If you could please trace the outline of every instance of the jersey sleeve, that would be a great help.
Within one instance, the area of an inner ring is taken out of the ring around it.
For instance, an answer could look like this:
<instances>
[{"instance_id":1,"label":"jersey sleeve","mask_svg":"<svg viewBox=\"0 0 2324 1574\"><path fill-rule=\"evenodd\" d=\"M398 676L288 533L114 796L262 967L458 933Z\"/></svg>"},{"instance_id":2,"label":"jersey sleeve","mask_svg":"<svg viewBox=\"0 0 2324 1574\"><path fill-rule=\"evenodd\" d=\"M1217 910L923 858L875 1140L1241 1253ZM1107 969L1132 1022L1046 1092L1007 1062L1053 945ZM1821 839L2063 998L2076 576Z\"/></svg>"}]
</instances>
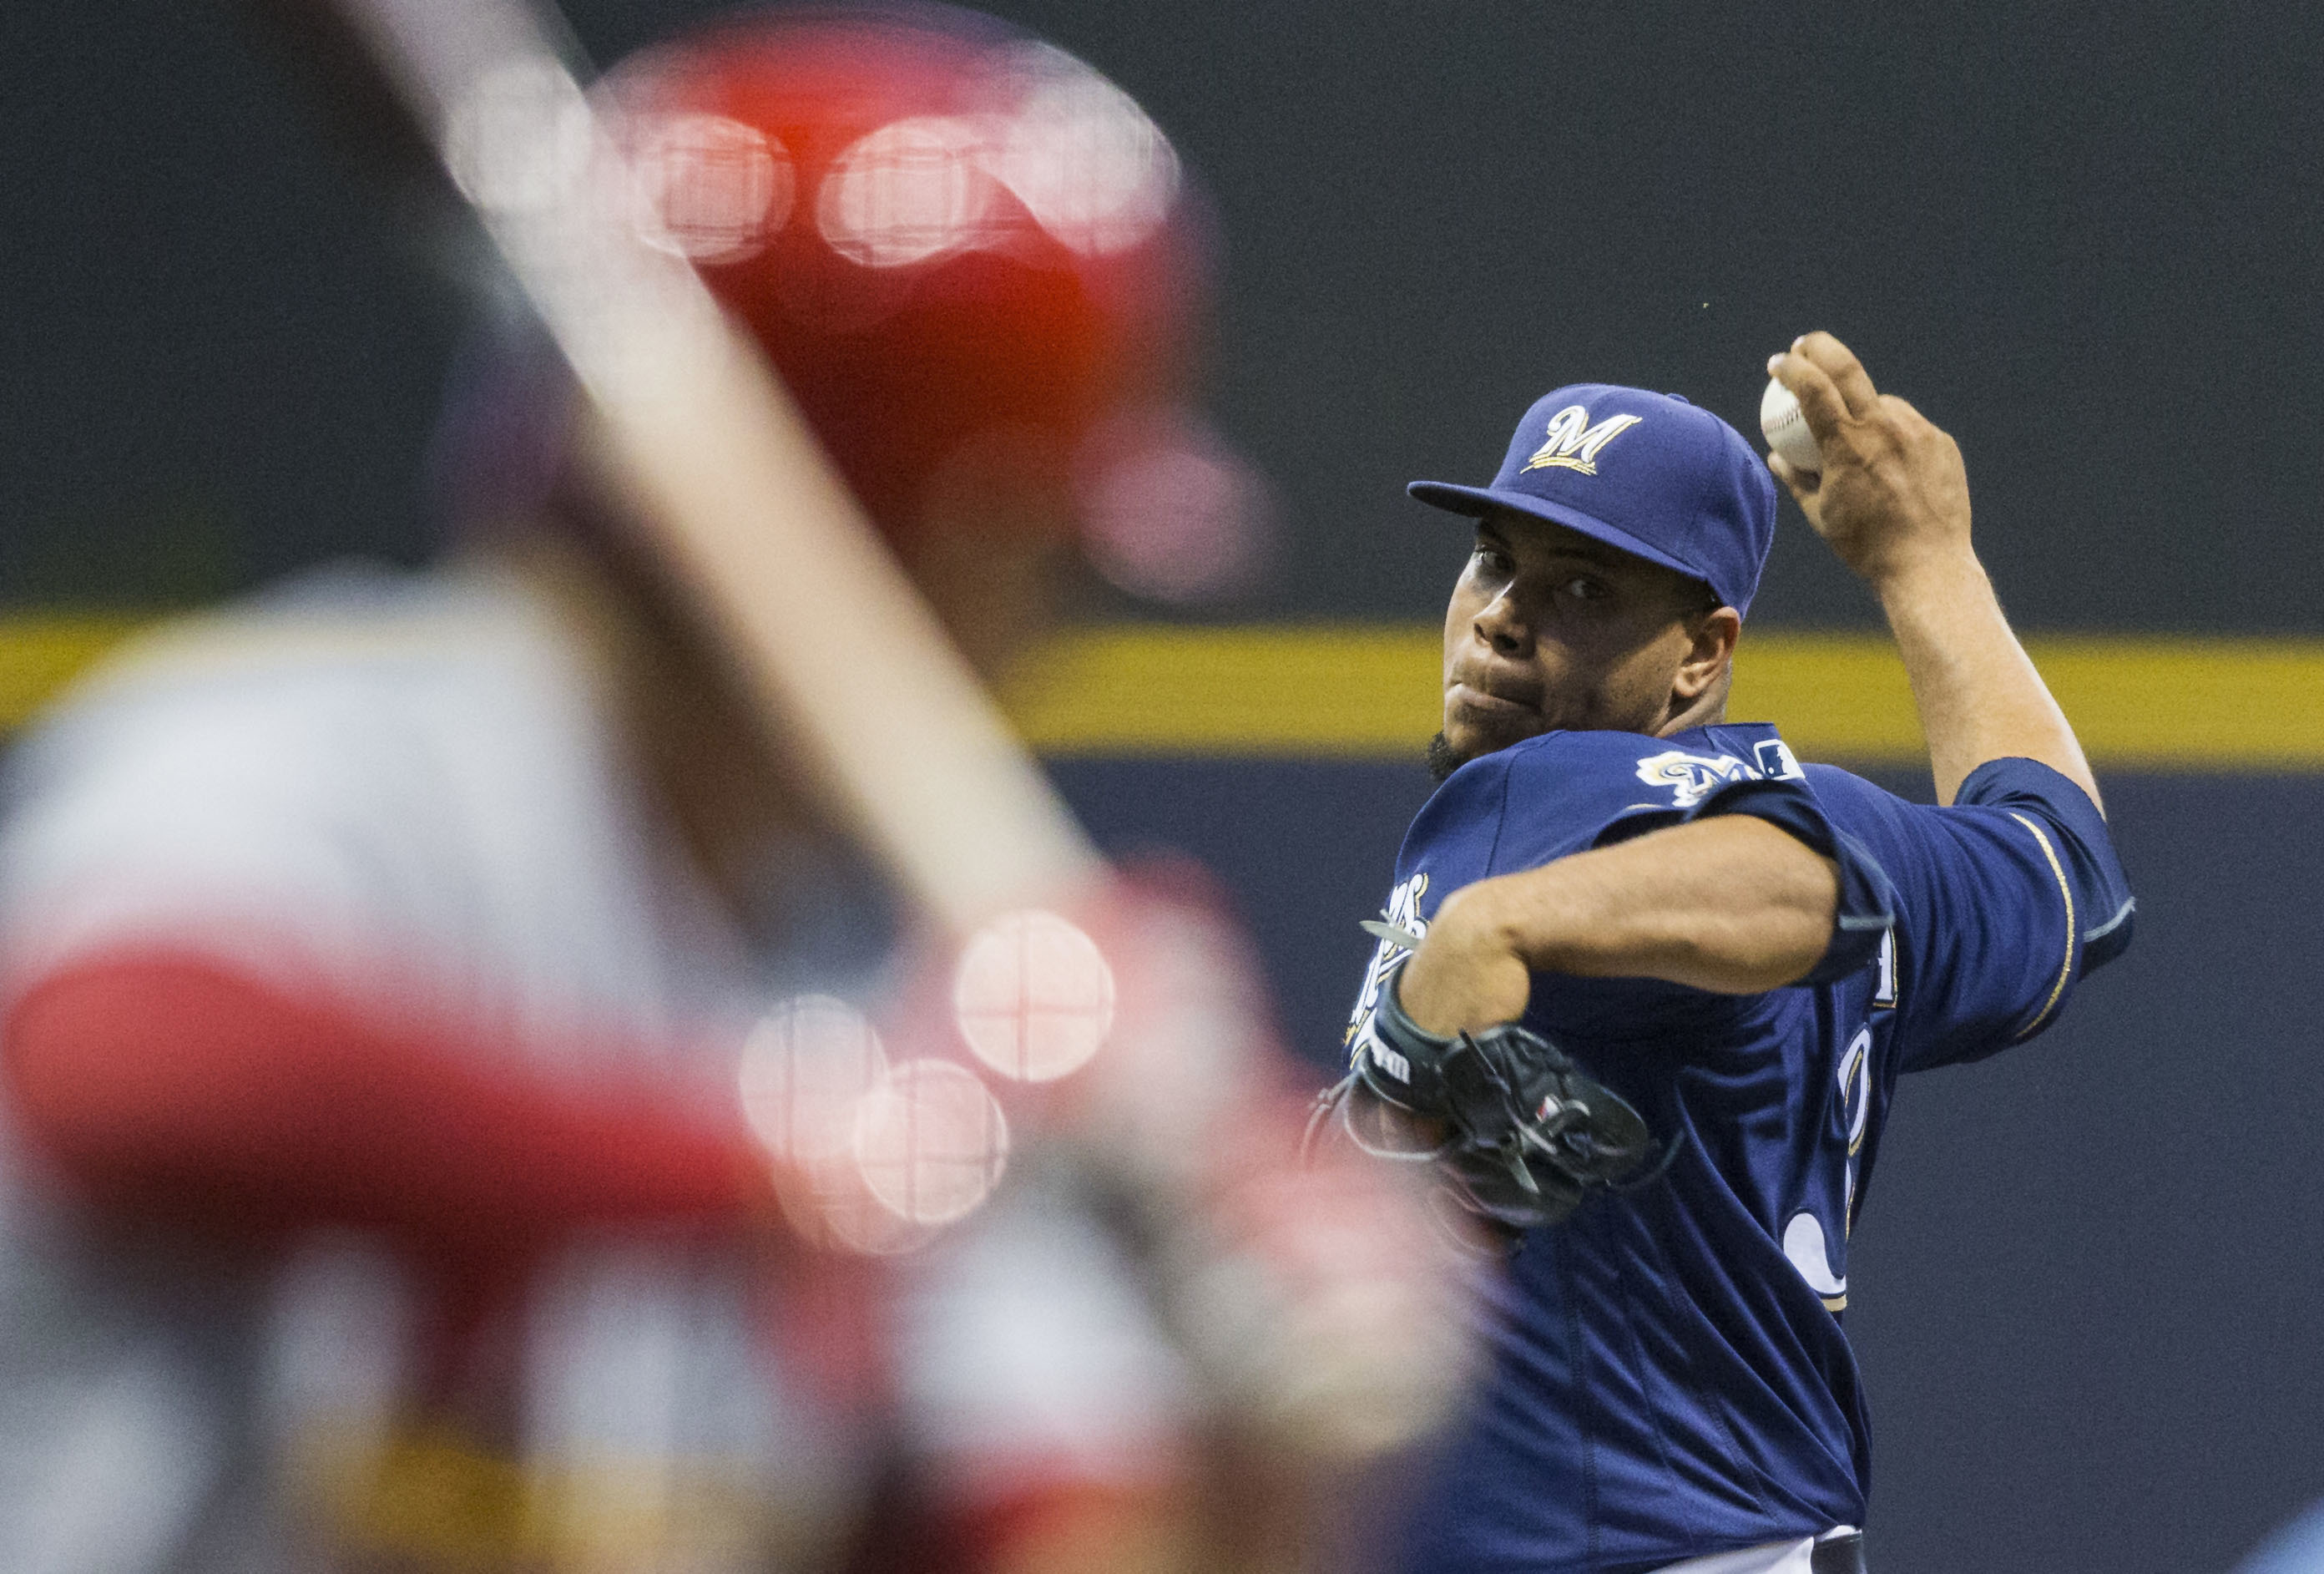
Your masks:
<instances>
[{"instance_id":1,"label":"jersey sleeve","mask_svg":"<svg viewBox=\"0 0 2324 1574\"><path fill-rule=\"evenodd\" d=\"M1870 847L1894 881L1897 903L1895 931L1900 1069L1914 1070L1979 1059L2035 1036L2057 1021L2081 977L2120 954L2129 941L2135 904L2103 819L2086 793L2057 772L2028 759L1990 761L1970 775L1949 807L1910 804L1842 772L1813 767L1820 792L1850 830Z\"/></svg>"},{"instance_id":2,"label":"jersey sleeve","mask_svg":"<svg viewBox=\"0 0 2324 1574\"><path fill-rule=\"evenodd\" d=\"M1871 964L1894 921L1895 897L1892 884L1873 851L1859 838L1834 826L1813 792L1799 779L1746 779L1718 788L1690 809L1637 812L1622 816L1600 832L1593 846L1606 846L1646 831L1721 816L1742 815L1767 821L1832 862L1838 877L1833 923L1823 957L1796 983L1812 986L1837 981Z\"/></svg>"},{"instance_id":3,"label":"jersey sleeve","mask_svg":"<svg viewBox=\"0 0 2324 1574\"><path fill-rule=\"evenodd\" d=\"M1800 982L1812 986L1845 977L1870 964L1894 919L1895 893L1877 855L1862 839L1834 824L1795 764L1784 775L1743 774L1674 792L1642 782L1638 748L1657 742L1621 734L1572 733L1553 736L1464 769L1431 808L1445 823L1471 825L1482 866L1471 878L1531 869L1572 854L1700 819L1738 814L1765 819L1833 862L1840 880L1833 925L1824 955Z\"/></svg>"},{"instance_id":4,"label":"jersey sleeve","mask_svg":"<svg viewBox=\"0 0 2324 1574\"><path fill-rule=\"evenodd\" d=\"M1493 829L1492 874L1510 873L1696 820L1738 814L1764 819L1833 862L1839 878L1832 930L1821 959L1799 983L1814 986L1841 978L1870 964L1893 921L1894 892L1877 855L1859 838L1834 824L1798 766L1779 747L1748 772L1737 754L1693 756L1695 764L1729 764L1734 775L1680 777L1655 768L1675 756L1667 749L1641 760L1639 748L1654 749L1660 741L1608 733L1569 734L1512 752L1492 794L1481 772L1471 795L1470 812L1489 818Z\"/></svg>"}]
</instances>

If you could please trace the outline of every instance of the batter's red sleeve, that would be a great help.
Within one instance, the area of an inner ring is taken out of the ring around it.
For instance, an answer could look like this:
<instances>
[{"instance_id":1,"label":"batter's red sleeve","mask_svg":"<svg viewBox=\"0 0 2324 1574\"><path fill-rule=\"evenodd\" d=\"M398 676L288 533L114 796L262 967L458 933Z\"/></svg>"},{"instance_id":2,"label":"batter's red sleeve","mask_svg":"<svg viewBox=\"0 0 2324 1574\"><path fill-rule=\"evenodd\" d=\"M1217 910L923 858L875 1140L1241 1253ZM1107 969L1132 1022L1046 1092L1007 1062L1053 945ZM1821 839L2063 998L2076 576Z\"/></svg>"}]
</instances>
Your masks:
<instances>
[{"instance_id":1,"label":"batter's red sleeve","mask_svg":"<svg viewBox=\"0 0 2324 1574\"><path fill-rule=\"evenodd\" d=\"M0 1042L14 1112L23 1134L95 1202L119 1212L242 1235L320 1224L383 1230L415 1246L456 1252L524 1250L592 1224L727 1227L774 1208L769 1164L744 1125L681 1105L641 1079L557 1075L528 1061L513 1048L377 1020L353 1006L263 985L209 960L169 954L115 955L63 967L19 995Z\"/></svg>"}]
</instances>

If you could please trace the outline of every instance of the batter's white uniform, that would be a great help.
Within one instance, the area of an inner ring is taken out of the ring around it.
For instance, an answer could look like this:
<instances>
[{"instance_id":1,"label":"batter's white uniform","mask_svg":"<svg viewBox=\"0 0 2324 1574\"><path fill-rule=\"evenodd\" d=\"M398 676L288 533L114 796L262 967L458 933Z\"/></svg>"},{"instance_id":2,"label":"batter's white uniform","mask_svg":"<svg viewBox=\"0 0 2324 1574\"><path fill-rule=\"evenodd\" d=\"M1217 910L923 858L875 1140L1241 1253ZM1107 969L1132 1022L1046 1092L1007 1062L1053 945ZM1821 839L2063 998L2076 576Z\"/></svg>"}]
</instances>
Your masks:
<instances>
[{"instance_id":1,"label":"batter's white uniform","mask_svg":"<svg viewBox=\"0 0 2324 1574\"><path fill-rule=\"evenodd\" d=\"M123 940L161 940L302 987L315 983L437 1018L568 1069L581 1053L649 1058L669 1085L731 1102L741 1033L773 999L835 980L801 977L795 953L763 952L713 898L622 762L576 645L517 578L470 568L416 577L347 569L309 578L232 614L165 630L111 665L13 751L0 841L0 947L11 991L59 959ZM133 1574L301 1567L300 1483L383 1431L410 1374L409 1310L387 1258L355 1240L317 1242L282 1266L251 1274L179 1241L103 1233L46 1187L0 1122L0 1574ZM749 1275L702 1250L611 1240L574 1251L536 1283L514 1385L523 1468L548 1501L563 1488L583 1534L651 1539L650 1566L765 1567L766 1545L844 1503L856 1460L845 1424L787 1384L757 1333ZM940 1458L1131 1457L1175 1423L1183 1380L1094 1240L1021 1198L976 1225L902 1319L901 1383L921 1447Z\"/></svg>"}]
</instances>

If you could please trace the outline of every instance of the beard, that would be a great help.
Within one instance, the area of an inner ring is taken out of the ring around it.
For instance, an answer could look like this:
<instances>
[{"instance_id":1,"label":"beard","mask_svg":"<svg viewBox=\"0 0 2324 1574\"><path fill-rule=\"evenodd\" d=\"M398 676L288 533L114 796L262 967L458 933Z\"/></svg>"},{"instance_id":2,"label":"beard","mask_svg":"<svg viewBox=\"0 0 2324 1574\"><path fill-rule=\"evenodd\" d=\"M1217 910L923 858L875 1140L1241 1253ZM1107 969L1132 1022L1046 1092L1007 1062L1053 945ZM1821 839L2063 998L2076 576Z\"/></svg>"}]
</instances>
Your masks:
<instances>
[{"instance_id":1,"label":"beard","mask_svg":"<svg viewBox=\"0 0 2324 1574\"><path fill-rule=\"evenodd\" d=\"M1443 732L1440 730L1428 743L1425 756L1425 764L1434 782L1440 785L1469 761L1469 757L1457 753Z\"/></svg>"}]
</instances>

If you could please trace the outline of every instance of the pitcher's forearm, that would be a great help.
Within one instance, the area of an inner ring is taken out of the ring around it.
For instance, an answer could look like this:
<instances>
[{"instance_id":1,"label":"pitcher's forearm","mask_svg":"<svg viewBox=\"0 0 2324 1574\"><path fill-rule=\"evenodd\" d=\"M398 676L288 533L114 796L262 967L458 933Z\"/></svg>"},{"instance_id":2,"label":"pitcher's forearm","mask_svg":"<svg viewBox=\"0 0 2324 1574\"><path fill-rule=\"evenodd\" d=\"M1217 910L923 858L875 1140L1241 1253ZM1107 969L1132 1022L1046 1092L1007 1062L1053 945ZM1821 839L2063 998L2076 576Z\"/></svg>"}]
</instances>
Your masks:
<instances>
[{"instance_id":1,"label":"pitcher's forearm","mask_svg":"<svg viewBox=\"0 0 2324 1574\"><path fill-rule=\"evenodd\" d=\"M2097 785L2072 729L2006 621L1988 579L1973 555L1964 550L1897 567L1876 584L1914 690L1928 745L1939 803L1950 803L1966 776L1988 760L2021 755L2060 771L2100 802Z\"/></svg>"},{"instance_id":2,"label":"pitcher's forearm","mask_svg":"<svg viewBox=\"0 0 2324 1574\"><path fill-rule=\"evenodd\" d=\"M1717 993L1754 994L1791 983L1816 967L1831 938L1839 888L1834 864L1779 828L1747 815L1733 815L1690 823L1465 887L1446 898L1401 980L1398 998L1412 1021L1428 1032L1448 1033L1517 1018L1526 1009L1532 974L1652 977Z\"/></svg>"}]
</instances>

